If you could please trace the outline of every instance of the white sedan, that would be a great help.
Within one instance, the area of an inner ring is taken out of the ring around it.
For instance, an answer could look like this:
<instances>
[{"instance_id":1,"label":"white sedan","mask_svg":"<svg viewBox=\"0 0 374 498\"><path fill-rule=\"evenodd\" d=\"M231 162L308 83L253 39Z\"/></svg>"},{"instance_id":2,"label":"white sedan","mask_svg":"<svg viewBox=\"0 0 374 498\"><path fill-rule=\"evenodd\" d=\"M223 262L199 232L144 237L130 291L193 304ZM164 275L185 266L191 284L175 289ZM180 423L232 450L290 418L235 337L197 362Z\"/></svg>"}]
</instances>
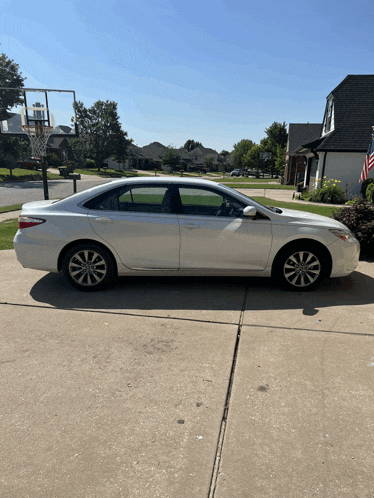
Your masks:
<instances>
[{"instance_id":1,"label":"white sedan","mask_svg":"<svg viewBox=\"0 0 374 498\"><path fill-rule=\"evenodd\" d=\"M326 277L340 277L348 275L357 267L360 249L358 241L344 225L332 219L309 213L264 206L226 186L205 180L144 177L114 181L80 192L62 200L41 201L24 204L19 219L19 229L15 236L14 245L18 260L24 267L53 272L62 271L70 283L80 290L91 291L103 288L114 281L117 276L135 275L222 276L274 276L291 289L302 291L314 288Z\"/></svg>"}]
</instances>

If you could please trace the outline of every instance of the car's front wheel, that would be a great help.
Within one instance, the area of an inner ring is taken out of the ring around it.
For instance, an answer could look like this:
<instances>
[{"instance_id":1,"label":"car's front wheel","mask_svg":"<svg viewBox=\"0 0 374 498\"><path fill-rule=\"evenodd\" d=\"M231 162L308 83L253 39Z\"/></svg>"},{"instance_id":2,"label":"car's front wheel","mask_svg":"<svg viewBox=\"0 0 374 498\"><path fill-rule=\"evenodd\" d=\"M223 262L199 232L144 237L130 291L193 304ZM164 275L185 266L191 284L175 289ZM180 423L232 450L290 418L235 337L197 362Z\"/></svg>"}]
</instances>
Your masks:
<instances>
[{"instance_id":1,"label":"car's front wheel","mask_svg":"<svg viewBox=\"0 0 374 498\"><path fill-rule=\"evenodd\" d=\"M109 251L99 245L87 243L78 245L70 249L65 256L62 265L63 273L70 283L76 288L83 291L93 291L100 290L106 287L116 279L116 273L115 262Z\"/></svg>"},{"instance_id":2,"label":"car's front wheel","mask_svg":"<svg viewBox=\"0 0 374 498\"><path fill-rule=\"evenodd\" d=\"M317 247L304 245L287 248L276 261L275 276L289 289L299 291L307 291L312 290L319 286L327 274L327 260L322 250Z\"/></svg>"}]
</instances>

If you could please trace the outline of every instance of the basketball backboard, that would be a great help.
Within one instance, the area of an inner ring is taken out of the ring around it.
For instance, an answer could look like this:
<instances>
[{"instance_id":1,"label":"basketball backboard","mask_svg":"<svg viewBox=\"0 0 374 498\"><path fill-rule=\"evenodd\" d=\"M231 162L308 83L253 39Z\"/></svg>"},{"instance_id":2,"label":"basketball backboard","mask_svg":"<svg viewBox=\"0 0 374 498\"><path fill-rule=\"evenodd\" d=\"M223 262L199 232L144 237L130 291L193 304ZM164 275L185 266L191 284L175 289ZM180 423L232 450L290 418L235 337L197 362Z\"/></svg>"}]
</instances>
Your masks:
<instances>
[{"instance_id":1,"label":"basketball backboard","mask_svg":"<svg viewBox=\"0 0 374 498\"><path fill-rule=\"evenodd\" d=\"M20 136L25 135L24 125L40 125L53 127L52 136L68 136L72 137L77 136L76 115L74 108L75 98L75 91L69 90L33 89L25 88L17 89L0 87L0 95L10 95L5 92L16 92L20 94L22 103L9 110L0 109L0 133L5 135L14 136Z\"/></svg>"}]
</instances>

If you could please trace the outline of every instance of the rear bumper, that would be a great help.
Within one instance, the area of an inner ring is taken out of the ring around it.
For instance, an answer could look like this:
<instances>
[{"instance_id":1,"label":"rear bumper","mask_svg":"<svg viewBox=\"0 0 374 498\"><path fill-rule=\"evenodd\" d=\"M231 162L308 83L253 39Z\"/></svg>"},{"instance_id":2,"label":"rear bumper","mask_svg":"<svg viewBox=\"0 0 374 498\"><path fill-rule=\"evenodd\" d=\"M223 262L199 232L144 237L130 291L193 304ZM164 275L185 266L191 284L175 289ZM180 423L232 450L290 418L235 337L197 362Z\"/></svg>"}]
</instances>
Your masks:
<instances>
[{"instance_id":1,"label":"rear bumper","mask_svg":"<svg viewBox=\"0 0 374 498\"><path fill-rule=\"evenodd\" d=\"M57 265L59 251L63 248L56 248L56 243L52 246L46 245L44 240L40 243L28 237L26 231L18 230L13 241L17 259L23 267L28 268L58 273Z\"/></svg>"}]
</instances>

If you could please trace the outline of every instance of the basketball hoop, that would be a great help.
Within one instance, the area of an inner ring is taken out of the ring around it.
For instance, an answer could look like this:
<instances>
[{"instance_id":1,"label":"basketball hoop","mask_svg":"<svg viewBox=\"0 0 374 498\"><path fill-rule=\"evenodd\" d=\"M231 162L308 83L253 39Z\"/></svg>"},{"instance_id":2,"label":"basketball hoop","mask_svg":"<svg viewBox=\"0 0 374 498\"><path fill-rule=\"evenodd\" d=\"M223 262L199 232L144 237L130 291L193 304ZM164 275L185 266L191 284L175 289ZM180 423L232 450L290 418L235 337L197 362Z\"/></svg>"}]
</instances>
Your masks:
<instances>
[{"instance_id":1,"label":"basketball hoop","mask_svg":"<svg viewBox=\"0 0 374 498\"><path fill-rule=\"evenodd\" d=\"M32 152L32 157L43 157L46 153L46 149L48 141L54 130L54 127L50 126L46 126L38 124L34 124L32 125L29 124L21 126L29 138L31 146Z\"/></svg>"}]
</instances>

